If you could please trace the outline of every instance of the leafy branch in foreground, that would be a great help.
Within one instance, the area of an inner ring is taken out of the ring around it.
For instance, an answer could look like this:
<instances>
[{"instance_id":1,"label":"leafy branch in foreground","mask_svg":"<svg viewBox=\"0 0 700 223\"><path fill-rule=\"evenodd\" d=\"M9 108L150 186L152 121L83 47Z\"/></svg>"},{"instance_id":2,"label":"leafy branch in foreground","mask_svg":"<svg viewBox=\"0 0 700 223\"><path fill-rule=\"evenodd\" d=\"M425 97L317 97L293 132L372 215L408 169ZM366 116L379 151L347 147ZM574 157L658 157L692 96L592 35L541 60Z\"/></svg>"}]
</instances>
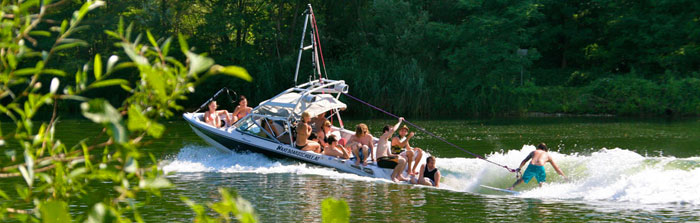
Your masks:
<instances>
[{"instance_id":1,"label":"leafy branch in foreground","mask_svg":"<svg viewBox=\"0 0 700 223\"><path fill-rule=\"evenodd\" d=\"M0 169L0 178L21 178L25 182L16 184L14 194L0 190L0 220L7 218L23 221L64 222L75 221L98 222L144 222L137 208L148 202L139 200L138 194L160 195L160 189L172 186L157 167L157 162L152 154L145 154L139 150L146 136L159 138L165 129L158 119L172 116L174 110L182 110L177 101L183 99L204 77L221 73L252 81L246 70L240 67L215 65L211 58L191 52L182 36L178 39L183 53L187 59L184 63L169 55L171 39L157 40L147 31L148 43L141 43L141 34L131 41L131 24L125 30L122 21L116 31L107 31L115 37L130 61L119 62L119 57L114 54L103 67L101 54L95 55L95 59L71 76L65 71L46 66L56 52L86 45L84 41L71 38L71 34L84 28L80 23L89 11L105 5L104 1L87 0L70 18L47 30L36 30L46 12L53 5L51 0L16 2L2 1L0 44L0 101L0 112L15 124L14 132L4 134L0 127L0 144L12 159L10 164ZM103 126L103 131L108 137L100 142L90 144L87 138L74 145L67 145L55 137L58 101L80 101L83 116ZM104 89L113 86L119 86L130 94L121 106L115 107L106 100L85 96L87 91ZM90 209L77 214L67 205L89 196L97 197L99 201L88 203ZM53 113L49 121L34 122L33 118L43 106L53 105ZM232 198L227 192L222 190L223 201L216 207L226 207L236 203L244 203L240 197ZM35 36L56 39L50 49L41 49ZM116 76L134 71L138 72L138 81L132 83ZM96 194L95 184L112 184L115 190ZM244 214L249 221L256 221L251 207ZM18 160L16 151L8 145L18 145L22 152ZM51 78L48 89L42 87L46 75ZM68 84L68 78L75 79L74 83ZM32 46L25 45L28 40Z\"/></svg>"}]
</instances>

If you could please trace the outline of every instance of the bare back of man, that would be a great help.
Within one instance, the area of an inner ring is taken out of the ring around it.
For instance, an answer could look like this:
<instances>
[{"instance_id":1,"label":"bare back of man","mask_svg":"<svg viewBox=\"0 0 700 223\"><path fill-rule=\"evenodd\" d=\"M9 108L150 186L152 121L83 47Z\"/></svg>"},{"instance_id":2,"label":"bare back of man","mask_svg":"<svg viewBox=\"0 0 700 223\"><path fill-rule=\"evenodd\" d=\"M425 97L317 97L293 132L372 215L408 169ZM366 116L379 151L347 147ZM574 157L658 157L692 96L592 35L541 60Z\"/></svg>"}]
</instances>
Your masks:
<instances>
[{"instance_id":1,"label":"bare back of man","mask_svg":"<svg viewBox=\"0 0 700 223\"><path fill-rule=\"evenodd\" d=\"M566 177L564 174L548 153L548 149L545 143L540 143L535 151L531 152L521 163L518 169L518 173L522 167L530 160L530 163L525 171L522 175L508 190L513 190L514 187L521 183L528 183L531 178L536 178L540 187L542 186L542 183L546 181L546 175L544 166L546 163L550 163L557 173L566 179Z\"/></svg>"},{"instance_id":2,"label":"bare back of man","mask_svg":"<svg viewBox=\"0 0 700 223\"><path fill-rule=\"evenodd\" d=\"M551 160L551 159L548 153L544 151L540 150L536 150L532 152L532 159L530 163L530 164L539 166L543 166L548 162Z\"/></svg>"}]
</instances>

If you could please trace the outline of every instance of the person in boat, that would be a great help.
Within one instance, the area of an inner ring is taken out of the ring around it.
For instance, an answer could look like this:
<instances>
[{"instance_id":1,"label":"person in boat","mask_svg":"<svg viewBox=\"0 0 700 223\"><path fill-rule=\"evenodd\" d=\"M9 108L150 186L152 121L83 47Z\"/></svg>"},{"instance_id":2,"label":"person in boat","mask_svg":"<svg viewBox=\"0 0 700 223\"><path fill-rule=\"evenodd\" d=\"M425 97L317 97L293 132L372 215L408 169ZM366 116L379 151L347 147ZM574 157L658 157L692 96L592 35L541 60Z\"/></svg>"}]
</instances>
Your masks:
<instances>
[{"instance_id":1,"label":"person in boat","mask_svg":"<svg viewBox=\"0 0 700 223\"><path fill-rule=\"evenodd\" d=\"M374 154L371 152L374 148L372 143L373 139L372 135L369 132L367 125L363 123L361 123L356 126L356 130L354 135L352 135L346 144L346 147L349 147L356 159L355 165L359 165L360 163L365 166L367 165L367 160L371 153L371 160L375 160Z\"/></svg>"},{"instance_id":2,"label":"person in boat","mask_svg":"<svg viewBox=\"0 0 700 223\"><path fill-rule=\"evenodd\" d=\"M225 110L215 110L218 106L216 101L211 101L208 106L209 110L205 112L204 117L205 123L206 123L217 128L223 127L224 124L221 119L220 115L222 114L226 117L228 117L228 112Z\"/></svg>"},{"instance_id":3,"label":"person in boat","mask_svg":"<svg viewBox=\"0 0 700 223\"><path fill-rule=\"evenodd\" d=\"M245 96L241 95L239 98L239 104L235 109L233 113L231 113L231 117L227 116L229 123L230 126L247 115L252 111L252 107L248 107L247 100Z\"/></svg>"},{"instance_id":4,"label":"person in boat","mask_svg":"<svg viewBox=\"0 0 700 223\"><path fill-rule=\"evenodd\" d=\"M316 132L316 136L318 137L318 141L324 148L328 146L328 141L330 135L331 137L331 129L332 125L329 121L325 121L321 126L323 126L317 131Z\"/></svg>"},{"instance_id":5,"label":"person in boat","mask_svg":"<svg viewBox=\"0 0 700 223\"><path fill-rule=\"evenodd\" d=\"M377 165L381 168L393 169L391 176L391 178L394 182L405 181L407 180L401 174L406 166L406 162L405 158L398 155L393 154L389 151L389 147L390 143L389 141L391 137L404 119L402 117L399 118L397 123L393 126L386 125L383 129L383 133L378 140L376 153L377 159Z\"/></svg>"},{"instance_id":6,"label":"person in boat","mask_svg":"<svg viewBox=\"0 0 700 223\"><path fill-rule=\"evenodd\" d=\"M545 143L540 143L536 148L536 150L530 153L521 163L517 170L519 173L521 169L530 159L531 161L524 173L522 175L520 179L516 180L512 186L507 189L512 191L514 187L523 182L527 183L534 177L538 181L540 188L542 185L542 183L546 181L546 174L544 166L548 161L550 163L557 173L566 179L566 177L552 158L548 153L548 149Z\"/></svg>"},{"instance_id":7,"label":"person in boat","mask_svg":"<svg viewBox=\"0 0 700 223\"><path fill-rule=\"evenodd\" d=\"M426 164L421 165L420 170L420 175L416 178L412 176L411 183L415 184L419 184L429 186L439 187L439 183L440 181L441 175L440 171L436 167L436 159L431 156L426 159Z\"/></svg>"},{"instance_id":8,"label":"person in boat","mask_svg":"<svg viewBox=\"0 0 700 223\"><path fill-rule=\"evenodd\" d=\"M423 149L416 147L411 147L409 141L415 134L412 132L409 133L409 129L405 124L398 131L398 136L392 138L391 147L393 154L397 154L403 156L407 160L408 168L407 172L411 175L417 175L416 169L423 155Z\"/></svg>"},{"instance_id":9,"label":"person in boat","mask_svg":"<svg viewBox=\"0 0 700 223\"><path fill-rule=\"evenodd\" d=\"M301 121L297 125L296 130L297 134L296 143L296 148L305 151L312 151L317 153L321 153L321 145L313 141L308 139L312 132L311 126L308 124L310 121L310 114L307 112L303 112Z\"/></svg>"},{"instance_id":10,"label":"person in boat","mask_svg":"<svg viewBox=\"0 0 700 223\"><path fill-rule=\"evenodd\" d=\"M313 131L314 132L318 132L322 130L324 124L328 121L325 117L326 112L322 112L322 113L311 119L311 124Z\"/></svg>"},{"instance_id":11,"label":"person in boat","mask_svg":"<svg viewBox=\"0 0 700 223\"><path fill-rule=\"evenodd\" d=\"M327 145L323 150L323 154L326 155L340 158L345 159L349 159L350 157L349 153L340 145L338 145L338 141L335 136L336 135L330 135L327 140Z\"/></svg>"}]
</instances>

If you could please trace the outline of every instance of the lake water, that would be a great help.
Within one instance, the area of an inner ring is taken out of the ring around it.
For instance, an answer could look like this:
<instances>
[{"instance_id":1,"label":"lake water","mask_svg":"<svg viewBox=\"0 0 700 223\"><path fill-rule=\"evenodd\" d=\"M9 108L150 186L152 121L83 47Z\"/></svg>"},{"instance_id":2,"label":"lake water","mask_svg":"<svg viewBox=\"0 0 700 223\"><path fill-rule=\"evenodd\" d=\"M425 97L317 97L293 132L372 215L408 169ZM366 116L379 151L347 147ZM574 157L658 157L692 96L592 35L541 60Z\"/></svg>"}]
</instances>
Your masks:
<instances>
[{"instance_id":1,"label":"lake water","mask_svg":"<svg viewBox=\"0 0 700 223\"><path fill-rule=\"evenodd\" d=\"M565 181L547 164L547 183L539 189L534 181L516 188L522 194L515 196L484 189L478 185L506 188L515 180L515 175L502 168L478 159L420 132L412 140L412 145L420 147L438 157L437 165L443 176L440 188L406 185L338 172L331 169L289 160L272 159L258 154L246 154L217 150L196 136L184 121L169 122L164 136L143 149L156 155L162 169L170 173L169 178L177 187L163 190L163 197L154 197L140 212L148 222L192 221L193 213L179 198L184 195L200 203L217 200L219 187L234 189L253 204L261 222L319 222L321 213L321 201L328 197L344 198L351 208L351 222L385 221L396 222L531 221L553 222L610 221L652 221L657 222L700 221L700 119L673 120L626 119L603 117L579 118L547 118L516 119L415 121L419 125L474 153L482 155L492 161L515 168L539 141L548 143L554 159L571 180ZM66 142L77 141L87 133L98 132L99 128L84 121L67 120L60 123L57 131ZM371 132L377 136L384 124L394 124L396 120L352 120L345 123L347 129L360 122L368 123ZM0 189L12 192L12 184L23 182L17 179L0 182ZM73 206L71 211L80 212L83 207Z\"/></svg>"}]
</instances>

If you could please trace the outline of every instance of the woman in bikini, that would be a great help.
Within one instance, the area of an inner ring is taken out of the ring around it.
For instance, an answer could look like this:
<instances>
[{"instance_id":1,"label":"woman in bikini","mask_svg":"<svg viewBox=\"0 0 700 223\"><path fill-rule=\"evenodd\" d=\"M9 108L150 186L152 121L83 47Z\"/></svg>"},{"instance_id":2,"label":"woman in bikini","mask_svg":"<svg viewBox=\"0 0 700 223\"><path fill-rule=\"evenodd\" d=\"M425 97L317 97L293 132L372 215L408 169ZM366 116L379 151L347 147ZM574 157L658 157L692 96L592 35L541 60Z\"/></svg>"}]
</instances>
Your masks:
<instances>
[{"instance_id":1,"label":"woman in bikini","mask_svg":"<svg viewBox=\"0 0 700 223\"><path fill-rule=\"evenodd\" d=\"M226 118L227 116L228 118L228 112L225 110L215 110L218 106L216 102L217 101L211 101L208 106L209 110L205 112L204 116L205 122L206 123L217 128L221 128L223 124L219 115L224 114Z\"/></svg>"},{"instance_id":2,"label":"woman in bikini","mask_svg":"<svg viewBox=\"0 0 700 223\"><path fill-rule=\"evenodd\" d=\"M322 153L321 145L307 138L311 135L312 130L311 126L308 124L310 120L310 115L307 111L302 114L302 120L297 124L296 131L297 131L296 148L305 151L313 151L317 153Z\"/></svg>"},{"instance_id":3,"label":"woman in bikini","mask_svg":"<svg viewBox=\"0 0 700 223\"><path fill-rule=\"evenodd\" d=\"M231 115L232 116L230 119L229 125L231 125L244 117L249 114L252 110L252 108L247 106L247 100L245 96L241 95L239 99L239 104Z\"/></svg>"}]
</instances>

